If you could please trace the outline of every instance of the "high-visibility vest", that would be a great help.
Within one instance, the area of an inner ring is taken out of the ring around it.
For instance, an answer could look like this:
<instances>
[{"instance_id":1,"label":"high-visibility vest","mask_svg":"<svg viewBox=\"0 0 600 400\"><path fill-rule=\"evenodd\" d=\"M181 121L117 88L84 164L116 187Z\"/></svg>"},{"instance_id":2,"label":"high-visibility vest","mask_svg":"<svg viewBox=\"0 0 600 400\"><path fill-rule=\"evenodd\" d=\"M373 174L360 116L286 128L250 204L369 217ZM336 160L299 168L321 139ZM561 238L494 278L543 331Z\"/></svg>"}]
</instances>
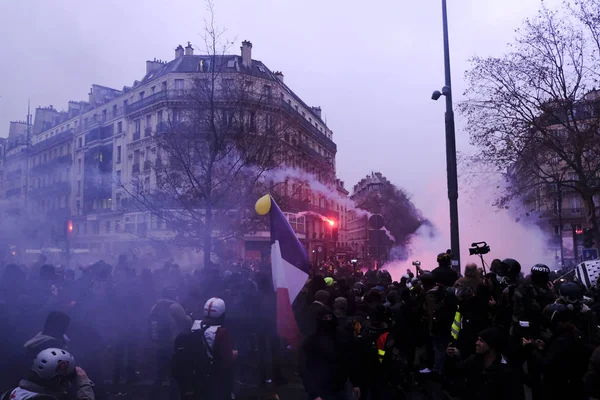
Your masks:
<instances>
[{"instance_id":1,"label":"high-visibility vest","mask_svg":"<svg viewBox=\"0 0 600 400\"><path fill-rule=\"evenodd\" d=\"M462 325L462 315L459 308L457 308L451 328L451 335L454 340L458 340L458 338Z\"/></svg>"}]
</instances>

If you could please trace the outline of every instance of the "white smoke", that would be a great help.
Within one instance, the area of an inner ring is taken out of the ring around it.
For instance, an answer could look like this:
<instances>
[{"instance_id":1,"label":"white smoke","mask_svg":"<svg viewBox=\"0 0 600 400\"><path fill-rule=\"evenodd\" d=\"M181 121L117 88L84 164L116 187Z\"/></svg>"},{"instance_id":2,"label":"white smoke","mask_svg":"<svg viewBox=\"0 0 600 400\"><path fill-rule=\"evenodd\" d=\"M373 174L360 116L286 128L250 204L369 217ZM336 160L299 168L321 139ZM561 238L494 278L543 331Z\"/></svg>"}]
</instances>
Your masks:
<instances>
[{"instance_id":1,"label":"white smoke","mask_svg":"<svg viewBox=\"0 0 600 400\"><path fill-rule=\"evenodd\" d=\"M373 215L367 211L357 207L354 201L348 197L344 197L339 194L338 193L335 187L330 187L319 181L317 177L314 175L299 169L286 166L282 166L282 167L269 171L264 174L266 178L278 183L288 180L292 180L306 183L312 191L328 199L345 207L350 210L354 211L358 217L366 216L368 217Z\"/></svg>"},{"instance_id":2,"label":"white smoke","mask_svg":"<svg viewBox=\"0 0 600 400\"><path fill-rule=\"evenodd\" d=\"M501 176L486 173L477 176L461 177L459 184L460 195L459 200L460 245L461 269L468 263L480 264L479 256L470 256L468 250L473 242L486 241L492 250L484 258L488 264L494 259L513 258L521 262L523 273L528 273L535 263L544 263L553 268L557 266L553 254L549 253L547 245L548 235L530 220L519 219L515 212L518 202L514 203L510 209L500 209L493 204L506 185ZM423 225L415 234L406 248L397 248L393 250L399 260L387 263L384 267L397 279L409 268L413 269L412 261L420 261L422 270L433 270L437 265L436 259L438 254L450 248L449 202L446 196L440 196L440 187L446 188L446 181L441 182L430 182L425 191L426 198L435 199L435 203L426 205L423 210L435 227Z\"/></svg>"}]
</instances>

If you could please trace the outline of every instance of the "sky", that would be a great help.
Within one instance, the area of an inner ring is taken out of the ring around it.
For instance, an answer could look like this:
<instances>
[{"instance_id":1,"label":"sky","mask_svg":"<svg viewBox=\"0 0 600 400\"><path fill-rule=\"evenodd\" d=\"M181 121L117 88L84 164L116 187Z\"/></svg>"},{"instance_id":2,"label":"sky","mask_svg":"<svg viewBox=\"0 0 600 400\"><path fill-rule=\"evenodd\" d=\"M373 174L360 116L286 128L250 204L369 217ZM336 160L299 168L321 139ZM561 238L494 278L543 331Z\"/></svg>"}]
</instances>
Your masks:
<instances>
[{"instance_id":1,"label":"sky","mask_svg":"<svg viewBox=\"0 0 600 400\"><path fill-rule=\"evenodd\" d=\"M432 102L431 93L444 85L441 10L441 0L405 1L378 0L370 3L356 0L306 0L302 1L266 0L215 0L216 22L227 30L226 37L232 41L232 52L237 53L243 39L253 42L253 58L263 61L270 69L283 71L286 83L309 105L321 106L338 148L337 173L349 190L362 177L372 171L379 171L412 194L415 204L439 224L447 224L447 205L444 128L444 101ZM54 0L1 0L0 5L0 35L5 39L0 42L0 136L7 136L9 120L25 119L29 98L33 107L52 105L59 109L66 108L68 100L85 100L92 84L121 88L144 76L146 59L172 60L176 46L190 41L197 48L202 47L201 35L208 13L202 0ZM455 100L459 102L465 89L464 72L469 66L468 59L473 56L500 56L525 18L534 15L541 0L448 0L453 88ZM468 139L457 114L457 145L459 150L468 150ZM478 219L461 223L461 229L472 230ZM460 187L461 197L471 198L468 187ZM485 214L490 202L480 202L481 214ZM474 206L463 199L462 207L471 212Z\"/></svg>"}]
</instances>

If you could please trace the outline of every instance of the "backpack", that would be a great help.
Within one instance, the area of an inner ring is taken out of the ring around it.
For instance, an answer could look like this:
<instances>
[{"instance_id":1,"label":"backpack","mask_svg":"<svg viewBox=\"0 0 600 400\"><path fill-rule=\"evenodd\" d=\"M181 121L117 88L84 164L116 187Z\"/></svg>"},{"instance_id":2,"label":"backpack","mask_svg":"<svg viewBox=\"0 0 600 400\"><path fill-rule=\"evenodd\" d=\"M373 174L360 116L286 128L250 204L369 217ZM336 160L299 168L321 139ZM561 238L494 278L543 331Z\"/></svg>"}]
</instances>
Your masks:
<instances>
[{"instance_id":1,"label":"backpack","mask_svg":"<svg viewBox=\"0 0 600 400\"><path fill-rule=\"evenodd\" d=\"M172 341L173 330L172 323L172 318L170 312L170 303L162 303L156 305L152 311L149 318L149 334L152 341L160 345L169 345Z\"/></svg>"},{"instance_id":2,"label":"backpack","mask_svg":"<svg viewBox=\"0 0 600 400\"><path fill-rule=\"evenodd\" d=\"M175 340L174 347L174 352L171 363L172 367L172 374L180 388L182 394L187 393L198 393L205 392L210 379L213 373L214 356L205 336L206 330L211 327L208 325L202 325L201 329L193 331L180 333Z\"/></svg>"}]
</instances>

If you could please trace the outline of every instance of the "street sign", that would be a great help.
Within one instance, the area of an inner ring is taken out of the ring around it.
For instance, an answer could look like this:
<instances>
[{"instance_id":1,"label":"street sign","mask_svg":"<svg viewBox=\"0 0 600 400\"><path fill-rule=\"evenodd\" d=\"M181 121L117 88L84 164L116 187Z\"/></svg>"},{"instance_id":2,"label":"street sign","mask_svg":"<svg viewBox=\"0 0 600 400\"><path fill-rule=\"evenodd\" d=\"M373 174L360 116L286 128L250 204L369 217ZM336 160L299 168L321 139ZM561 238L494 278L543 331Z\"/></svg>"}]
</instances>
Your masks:
<instances>
[{"instance_id":1,"label":"street sign","mask_svg":"<svg viewBox=\"0 0 600 400\"><path fill-rule=\"evenodd\" d=\"M598 259L598 250L594 248L592 249L584 249L582 250L583 260L585 261L594 260Z\"/></svg>"}]
</instances>

